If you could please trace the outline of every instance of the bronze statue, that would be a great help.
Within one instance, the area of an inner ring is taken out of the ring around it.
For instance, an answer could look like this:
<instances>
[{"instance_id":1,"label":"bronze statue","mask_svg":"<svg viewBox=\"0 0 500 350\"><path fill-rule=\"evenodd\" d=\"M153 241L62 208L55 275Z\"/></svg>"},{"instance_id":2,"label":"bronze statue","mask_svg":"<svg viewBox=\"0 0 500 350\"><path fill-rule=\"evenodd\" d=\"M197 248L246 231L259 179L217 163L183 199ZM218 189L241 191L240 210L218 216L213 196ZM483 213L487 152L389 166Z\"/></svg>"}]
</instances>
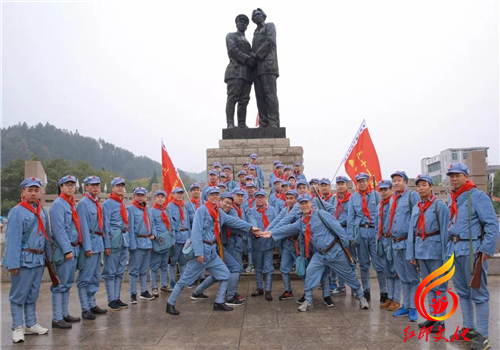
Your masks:
<instances>
[{"instance_id":1,"label":"bronze statue","mask_svg":"<svg viewBox=\"0 0 500 350\"><path fill-rule=\"evenodd\" d=\"M253 37L251 57L255 58L256 64L254 73L255 79L255 92L259 114L259 126L264 128L269 127L276 128L280 127L279 112L279 106L277 94L277 79L279 75L276 41L276 29L274 23L265 23L266 15L262 9L258 8L252 12L252 20L257 26Z\"/></svg>"},{"instance_id":2,"label":"bronze statue","mask_svg":"<svg viewBox=\"0 0 500 350\"><path fill-rule=\"evenodd\" d=\"M226 43L228 54L230 61L226 69L224 81L227 85L227 96L226 109L227 129L235 128L234 120L235 106L238 102L237 114L239 128L247 128L246 121L247 106L250 99L250 93L252 82L252 68L255 64L255 60L251 55L251 48L250 44L245 37L245 32L249 23L249 19L246 15L240 14L235 19L237 30L236 32L227 34L226 39Z\"/></svg>"}]
</instances>

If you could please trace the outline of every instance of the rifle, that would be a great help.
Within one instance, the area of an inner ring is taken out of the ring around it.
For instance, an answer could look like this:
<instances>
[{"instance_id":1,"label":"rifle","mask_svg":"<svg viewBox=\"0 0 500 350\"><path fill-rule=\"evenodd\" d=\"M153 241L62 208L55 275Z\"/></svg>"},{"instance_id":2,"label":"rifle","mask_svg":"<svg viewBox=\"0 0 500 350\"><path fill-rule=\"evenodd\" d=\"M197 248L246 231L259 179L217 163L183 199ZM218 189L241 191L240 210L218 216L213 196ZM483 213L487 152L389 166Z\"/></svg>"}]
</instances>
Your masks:
<instances>
[{"instance_id":1,"label":"rifle","mask_svg":"<svg viewBox=\"0 0 500 350\"><path fill-rule=\"evenodd\" d=\"M341 248L352 265L355 262L350 253L348 248L343 246L342 242L339 236L332 230L328 227L321 216L320 214L319 216L322 222L333 236L335 241ZM314 185L312 185L312 187L316 196L324 211L327 211L325 206Z\"/></svg>"},{"instance_id":2,"label":"rifle","mask_svg":"<svg viewBox=\"0 0 500 350\"><path fill-rule=\"evenodd\" d=\"M48 259L49 258L45 258L45 266L46 266L49 273L50 278L52 282L53 287L57 287L61 282L59 278L56 273L52 264Z\"/></svg>"},{"instance_id":3,"label":"rifle","mask_svg":"<svg viewBox=\"0 0 500 350\"><path fill-rule=\"evenodd\" d=\"M472 276L469 282L469 286L474 289L479 290L481 286L482 268L482 257L483 253L479 252L478 252L476 260L474 266L474 271Z\"/></svg>"}]
</instances>

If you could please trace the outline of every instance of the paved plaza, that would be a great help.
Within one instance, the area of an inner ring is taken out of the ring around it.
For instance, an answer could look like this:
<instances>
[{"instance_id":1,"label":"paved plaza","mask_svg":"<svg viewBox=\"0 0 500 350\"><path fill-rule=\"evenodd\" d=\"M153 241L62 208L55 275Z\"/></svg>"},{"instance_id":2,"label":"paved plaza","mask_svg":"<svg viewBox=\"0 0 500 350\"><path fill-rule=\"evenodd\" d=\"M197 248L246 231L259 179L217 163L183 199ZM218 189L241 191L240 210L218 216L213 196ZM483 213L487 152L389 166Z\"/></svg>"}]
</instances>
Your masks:
<instances>
[{"instance_id":1,"label":"paved plaza","mask_svg":"<svg viewBox=\"0 0 500 350\"><path fill-rule=\"evenodd\" d=\"M10 327L11 323L8 298L9 283L2 283L2 312L1 349L35 349L39 350L86 349L138 349L142 350L159 349L199 350L204 349L224 350L229 349L275 350L282 349L361 349L365 350L426 349L469 349L471 345L464 343L445 343L443 339L436 344L432 336L426 344L425 338L418 339L419 330L416 323L411 323L406 319L393 318L391 312L379 309L377 283L375 279L371 279L373 299L369 310L359 310L358 302L349 295L334 298L335 307L329 308L323 305L321 291L315 290L313 310L303 313L297 311L297 300L302 295L302 282L295 279L292 284L296 300L279 301L278 297L284 291L281 280L274 280L273 302L266 301L263 296L255 298L249 297L255 286L251 278L247 277L240 283L239 292L248 299L244 306L237 307L231 312L214 312L212 308L216 292L215 285L205 293L211 298L201 301L191 301L192 289L184 289L177 306L181 313L178 317L165 314L166 299L169 294L163 293L155 301L141 301L124 310L100 316L94 321L84 320L73 325L73 330L50 329L49 335L31 336L27 334L25 343L12 344ZM500 276L489 276L490 304L490 341L493 349L500 349ZM37 306L38 323L51 329L51 296L49 283L43 283L42 290ZM446 337L452 334L461 323L460 306L450 320L446 321ZM76 286L71 291L70 314L81 317ZM104 308L107 304L103 282L101 288L97 296L98 305ZM416 335L405 343L405 328L409 325ZM129 302L128 285L124 284L122 290L122 301Z\"/></svg>"}]
</instances>

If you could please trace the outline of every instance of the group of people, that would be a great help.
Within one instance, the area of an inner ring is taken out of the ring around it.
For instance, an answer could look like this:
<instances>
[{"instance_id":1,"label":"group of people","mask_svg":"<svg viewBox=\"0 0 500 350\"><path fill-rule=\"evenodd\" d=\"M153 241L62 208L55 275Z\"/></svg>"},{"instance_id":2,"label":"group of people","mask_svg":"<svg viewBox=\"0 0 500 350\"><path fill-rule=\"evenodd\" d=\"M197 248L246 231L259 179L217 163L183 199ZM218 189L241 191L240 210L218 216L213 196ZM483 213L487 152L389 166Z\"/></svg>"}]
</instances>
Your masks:
<instances>
[{"instance_id":1,"label":"group of people","mask_svg":"<svg viewBox=\"0 0 500 350\"><path fill-rule=\"evenodd\" d=\"M432 178L425 174L415 177L417 191L408 190L408 176L402 170L391 173L391 180L382 180L375 187L368 174L362 172L356 175L356 191L349 193L349 178L342 176L335 177L336 193L333 194L330 180L325 178L307 181L298 162L289 167L276 160L268 182L270 193L265 190L264 173L254 153L233 181L231 167L215 163L205 187L195 183L189 187L189 200L185 202L183 188L173 188L171 200L163 189L154 193L154 207L146 204L146 188L134 188L132 202L127 206L123 198L125 182L120 176L113 179L111 196L100 205L100 178L91 175L84 180L86 193L76 206L74 198L76 178L68 174L59 180L60 196L53 203L47 215L40 202L41 180L29 177L21 183L22 201L9 212L4 263L11 275L10 301L14 342L24 341L24 334L45 334L49 330L37 324L35 310L46 258L55 266L61 284L52 287L52 327L68 329L81 319L68 313L69 294L78 269L77 284L83 319L93 320L96 315L129 307L121 298L122 279L128 262L130 305L139 300L152 300L162 292L171 292L166 308L168 314L177 315L176 302L184 287L196 288L190 298L194 300L209 299L203 292L218 281L219 288L214 301L214 311L230 311L246 301L238 292L238 283L244 267L243 256L248 255L248 271L254 270L256 287L251 297L263 297L272 302L273 255L279 251L284 291L279 297L280 301L294 299L289 276L293 269L303 279L304 293L297 301L301 312L313 309L313 290L318 287L322 290L324 306L335 306L332 297L346 294L346 284L362 309L368 309L372 297L369 273L370 264L376 272L380 293L380 308L394 312L393 317L406 317L411 322L419 321L414 298L420 282L454 255L453 285L459 296L463 319L463 329L459 340L473 339L471 349L486 349L490 347L488 338L489 298L487 286L487 259L494 254L499 230L498 221L490 199L468 179L469 170L465 164L455 163L447 170L452 188L448 205L434 197ZM479 256L482 262L481 286L477 290L469 287L473 264ZM95 297L102 276L108 299L107 311L96 305ZM443 282L428 293L429 303L446 297L448 286ZM436 333L445 328L444 322L427 320L418 324ZM435 308L428 314L441 318L447 311ZM361 282L356 275L356 264L360 266ZM151 295L147 283L148 269L150 273ZM176 282L176 267L181 275Z\"/></svg>"}]
</instances>

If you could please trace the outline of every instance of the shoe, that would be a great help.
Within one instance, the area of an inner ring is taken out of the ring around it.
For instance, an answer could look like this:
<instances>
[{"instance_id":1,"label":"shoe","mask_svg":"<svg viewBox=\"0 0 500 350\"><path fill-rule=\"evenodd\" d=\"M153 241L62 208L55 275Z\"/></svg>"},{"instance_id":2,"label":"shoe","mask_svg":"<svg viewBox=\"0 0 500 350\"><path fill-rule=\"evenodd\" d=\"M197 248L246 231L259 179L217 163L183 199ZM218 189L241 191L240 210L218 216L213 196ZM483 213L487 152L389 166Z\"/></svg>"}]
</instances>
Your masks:
<instances>
[{"instance_id":1,"label":"shoe","mask_svg":"<svg viewBox=\"0 0 500 350\"><path fill-rule=\"evenodd\" d=\"M364 297L360 299L359 300L359 305L361 309L370 309L369 304L366 298Z\"/></svg>"},{"instance_id":2,"label":"shoe","mask_svg":"<svg viewBox=\"0 0 500 350\"><path fill-rule=\"evenodd\" d=\"M234 298L243 302L245 302L246 299L243 297L237 292L236 292L234 296Z\"/></svg>"},{"instance_id":3,"label":"shoe","mask_svg":"<svg viewBox=\"0 0 500 350\"><path fill-rule=\"evenodd\" d=\"M421 328L427 328L434 325L437 322L435 321L426 320L423 322L418 323L418 327Z\"/></svg>"},{"instance_id":4,"label":"shoe","mask_svg":"<svg viewBox=\"0 0 500 350\"><path fill-rule=\"evenodd\" d=\"M176 310L175 306L170 304L167 301L166 312L167 313L173 315L179 315L180 313L180 312Z\"/></svg>"},{"instance_id":5,"label":"shoe","mask_svg":"<svg viewBox=\"0 0 500 350\"><path fill-rule=\"evenodd\" d=\"M203 293L199 293L193 292L192 296L191 297L192 300L201 300L208 299L208 296L204 295Z\"/></svg>"},{"instance_id":6,"label":"shoe","mask_svg":"<svg viewBox=\"0 0 500 350\"><path fill-rule=\"evenodd\" d=\"M123 301L120 300L122 299L117 299L116 302L118 306L122 309L128 308L128 304L123 302Z\"/></svg>"},{"instance_id":7,"label":"shoe","mask_svg":"<svg viewBox=\"0 0 500 350\"><path fill-rule=\"evenodd\" d=\"M356 293L351 287L351 296L356 299L358 298Z\"/></svg>"},{"instance_id":8,"label":"shoe","mask_svg":"<svg viewBox=\"0 0 500 350\"><path fill-rule=\"evenodd\" d=\"M368 289L364 291L364 296L367 301L370 301L371 299L371 294L370 289L369 291Z\"/></svg>"},{"instance_id":9,"label":"shoe","mask_svg":"<svg viewBox=\"0 0 500 350\"><path fill-rule=\"evenodd\" d=\"M171 288L169 287L171 286L165 285L160 288L161 291L166 293L171 292L174 290Z\"/></svg>"},{"instance_id":10,"label":"shoe","mask_svg":"<svg viewBox=\"0 0 500 350\"><path fill-rule=\"evenodd\" d=\"M387 309L387 310L392 312L395 311L399 310L401 307L400 303L393 300Z\"/></svg>"},{"instance_id":11,"label":"shoe","mask_svg":"<svg viewBox=\"0 0 500 350\"><path fill-rule=\"evenodd\" d=\"M233 124L235 123L228 123L227 128L228 129L233 129L237 127Z\"/></svg>"},{"instance_id":12,"label":"shoe","mask_svg":"<svg viewBox=\"0 0 500 350\"><path fill-rule=\"evenodd\" d=\"M474 329L472 330L468 330L466 334L465 333L465 337L469 339L468 341L473 341L477 335L478 334ZM455 341L466 341L462 335L463 331L464 333L465 328L462 328L461 330L457 332L458 336L458 339L454 338L456 339L452 340L454 336L454 334L450 336L450 342Z\"/></svg>"},{"instance_id":13,"label":"shoe","mask_svg":"<svg viewBox=\"0 0 500 350\"><path fill-rule=\"evenodd\" d=\"M418 314L416 309L410 309L409 311L409 315L408 315L410 323L411 322L417 322L418 320Z\"/></svg>"},{"instance_id":14,"label":"shoe","mask_svg":"<svg viewBox=\"0 0 500 350\"><path fill-rule=\"evenodd\" d=\"M392 301L391 299L386 299L385 302L381 303L380 305L380 309L386 309L391 305Z\"/></svg>"},{"instance_id":15,"label":"shoe","mask_svg":"<svg viewBox=\"0 0 500 350\"><path fill-rule=\"evenodd\" d=\"M67 316L63 316L64 321L68 323L74 323L82 321L80 317L75 317L68 314Z\"/></svg>"},{"instance_id":16,"label":"shoe","mask_svg":"<svg viewBox=\"0 0 500 350\"><path fill-rule=\"evenodd\" d=\"M303 296L298 300L297 301L298 304L302 304L304 303L306 299L305 298L305 294L303 294Z\"/></svg>"},{"instance_id":17,"label":"shoe","mask_svg":"<svg viewBox=\"0 0 500 350\"><path fill-rule=\"evenodd\" d=\"M323 290L324 289L323 284L321 284L318 286L318 290Z\"/></svg>"},{"instance_id":18,"label":"shoe","mask_svg":"<svg viewBox=\"0 0 500 350\"><path fill-rule=\"evenodd\" d=\"M335 291L333 290L337 290L338 292L338 289L335 284L330 284L329 288L330 292L331 293Z\"/></svg>"},{"instance_id":19,"label":"shoe","mask_svg":"<svg viewBox=\"0 0 500 350\"><path fill-rule=\"evenodd\" d=\"M429 333L439 333L440 331L440 329L445 329L445 323L443 322L435 322L432 326L431 332ZM440 327L442 328L439 328Z\"/></svg>"},{"instance_id":20,"label":"shoe","mask_svg":"<svg viewBox=\"0 0 500 350\"><path fill-rule=\"evenodd\" d=\"M307 300L306 300L298 307L298 311L303 312L310 310L314 308L313 303Z\"/></svg>"},{"instance_id":21,"label":"shoe","mask_svg":"<svg viewBox=\"0 0 500 350\"><path fill-rule=\"evenodd\" d=\"M333 296L339 295L339 293L340 293L338 288L334 287L336 288L330 289L330 294Z\"/></svg>"},{"instance_id":22,"label":"shoe","mask_svg":"<svg viewBox=\"0 0 500 350\"><path fill-rule=\"evenodd\" d=\"M197 286L196 281L191 285L185 286L189 289L192 289L196 287Z\"/></svg>"},{"instance_id":23,"label":"shoe","mask_svg":"<svg viewBox=\"0 0 500 350\"><path fill-rule=\"evenodd\" d=\"M490 349L491 347L488 337L485 336L480 333L476 333L476 336L472 344L471 349L472 350L479 350Z\"/></svg>"},{"instance_id":24,"label":"shoe","mask_svg":"<svg viewBox=\"0 0 500 350\"><path fill-rule=\"evenodd\" d=\"M279 300L283 301L284 300L288 300L293 299L293 295L292 291L288 292L289 291L285 291L279 298Z\"/></svg>"},{"instance_id":25,"label":"shoe","mask_svg":"<svg viewBox=\"0 0 500 350\"><path fill-rule=\"evenodd\" d=\"M52 321L52 328L55 328L68 329L72 328L72 326L69 322L68 324L64 319L62 319L58 321L57 322L53 320Z\"/></svg>"},{"instance_id":26,"label":"shoe","mask_svg":"<svg viewBox=\"0 0 500 350\"><path fill-rule=\"evenodd\" d=\"M388 297L388 293L381 293L380 296L380 301L381 303L385 303L387 301Z\"/></svg>"},{"instance_id":27,"label":"shoe","mask_svg":"<svg viewBox=\"0 0 500 350\"><path fill-rule=\"evenodd\" d=\"M12 338L14 343L24 342L25 339L24 334L24 329L22 325L21 326L17 326L14 330L12 334Z\"/></svg>"},{"instance_id":28,"label":"shoe","mask_svg":"<svg viewBox=\"0 0 500 350\"><path fill-rule=\"evenodd\" d=\"M86 310L82 311L82 318L84 319L91 320L95 320L95 315L89 310Z\"/></svg>"},{"instance_id":29,"label":"shoe","mask_svg":"<svg viewBox=\"0 0 500 350\"><path fill-rule=\"evenodd\" d=\"M135 294L131 294L130 299L130 304L137 304L137 294L133 293Z\"/></svg>"},{"instance_id":30,"label":"shoe","mask_svg":"<svg viewBox=\"0 0 500 350\"><path fill-rule=\"evenodd\" d=\"M225 304L227 305L234 306L240 306L244 304L243 302L239 300L234 297L232 298L228 300L227 300Z\"/></svg>"},{"instance_id":31,"label":"shoe","mask_svg":"<svg viewBox=\"0 0 500 350\"><path fill-rule=\"evenodd\" d=\"M24 331L24 334L29 334L27 335L36 334L40 335L47 334L49 331L49 329L47 329L41 326L38 323L31 327L26 327Z\"/></svg>"},{"instance_id":32,"label":"shoe","mask_svg":"<svg viewBox=\"0 0 500 350\"><path fill-rule=\"evenodd\" d=\"M175 287L176 283L172 281L170 281L170 288L173 290Z\"/></svg>"},{"instance_id":33,"label":"shoe","mask_svg":"<svg viewBox=\"0 0 500 350\"><path fill-rule=\"evenodd\" d=\"M324 297L324 304L328 307L333 307L335 306L332 300L331 296L326 296L328 297Z\"/></svg>"},{"instance_id":34,"label":"shoe","mask_svg":"<svg viewBox=\"0 0 500 350\"><path fill-rule=\"evenodd\" d=\"M409 310L404 308L405 307L401 307L400 309L396 311L393 315L393 317L405 317L409 315L410 313L410 311Z\"/></svg>"},{"instance_id":35,"label":"shoe","mask_svg":"<svg viewBox=\"0 0 500 350\"><path fill-rule=\"evenodd\" d=\"M159 291L158 287L153 287L152 290L152 294L154 297L158 297L159 295Z\"/></svg>"},{"instance_id":36,"label":"shoe","mask_svg":"<svg viewBox=\"0 0 500 350\"><path fill-rule=\"evenodd\" d=\"M264 293L263 289L259 288L257 288L252 294L251 292L251 296L254 297L259 296L264 294Z\"/></svg>"},{"instance_id":37,"label":"shoe","mask_svg":"<svg viewBox=\"0 0 500 350\"><path fill-rule=\"evenodd\" d=\"M265 299L268 301L272 301L273 299L271 291L266 291L265 294Z\"/></svg>"},{"instance_id":38,"label":"shoe","mask_svg":"<svg viewBox=\"0 0 500 350\"><path fill-rule=\"evenodd\" d=\"M107 310L106 309L102 309L97 306L94 307L89 310L94 314L106 314L107 312Z\"/></svg>"},{"instance_id":39,"label":"shoe","mask_svg":"<svg viewBox=\"0 0 500 350\"><path fill-rule=\"evenodd\" d=\"M108 303L108 309L111 311L120 311L121 309L119 305L118 305L116 301L111 301L113 302Z\"/></svg>"},{"instance_id":40,"label":"shoe","mask_svg":"<svg viewBox=\"0 0 500 350\"><path fill-rule=\"evenodd\" d=\"M233 308L228 306L224 303L214 303L214 307L213 310L216 311L233 311Z\"/></svg>"},{"instance_id":41,"label":"shoe","mask_svg":"<svg viewBox=\"0 0 500 350\"><path fill-rule=\"evenodd\" d=\"M248 265L246 269L245 270L246 273L249 273L254 271L254 265L252 264L253 265Z\"/></svg>"},{"instance_id":42,"label":"shoe","mask_svg":"<svg viewBox=\"0 0 500 350\"><path fill-rule=\"evenodd\" d=\"M340 287L338 288L339 292L339 295L346 295L346 287Z\"/></svg>"},{"instance_id":43,"label":"shoe","mask_svg":"<svg viewBox=\"0 0 500 350\"><path fill-rule=\"evenodd\" d=\"M140 294L140 300L148 300L146 301L154 300L154 297L149 293L150 292L146 290L145 292L144 290L144 292Z\"/></svg>"}]
</instances>

